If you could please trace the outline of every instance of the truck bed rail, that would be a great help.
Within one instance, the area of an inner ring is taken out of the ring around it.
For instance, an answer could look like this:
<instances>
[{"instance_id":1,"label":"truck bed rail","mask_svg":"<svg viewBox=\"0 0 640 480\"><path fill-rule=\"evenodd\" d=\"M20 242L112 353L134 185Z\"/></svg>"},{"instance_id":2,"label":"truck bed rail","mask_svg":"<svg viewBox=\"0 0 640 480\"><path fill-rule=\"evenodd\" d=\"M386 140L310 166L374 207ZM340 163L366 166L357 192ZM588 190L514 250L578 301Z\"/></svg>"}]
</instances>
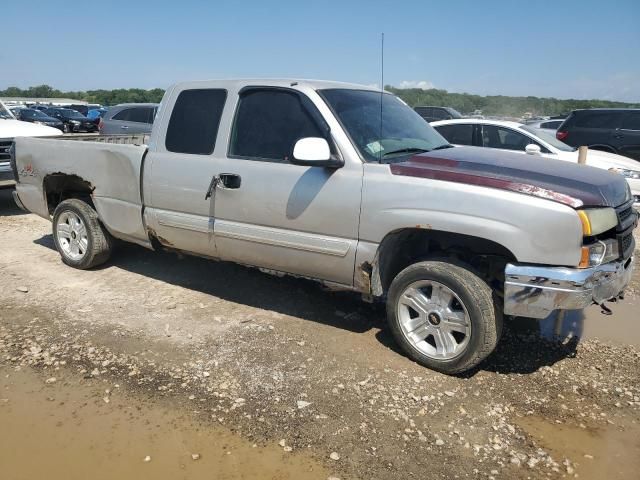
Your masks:
<instances>
[{"instance_id":1,"label":"truck bed rail","mask_svg":"<svg viewBox=\"0 0 640 480\"><path fill-rule=\"evenodd\" d=\"M125 144L146 145L150 138L151 133L141 133L139 134L122 134L106 135L84 134L69 134L58 137L52 137L56 139L81 141L102 143L115 144Z\"/></svg>"}]
</instances>

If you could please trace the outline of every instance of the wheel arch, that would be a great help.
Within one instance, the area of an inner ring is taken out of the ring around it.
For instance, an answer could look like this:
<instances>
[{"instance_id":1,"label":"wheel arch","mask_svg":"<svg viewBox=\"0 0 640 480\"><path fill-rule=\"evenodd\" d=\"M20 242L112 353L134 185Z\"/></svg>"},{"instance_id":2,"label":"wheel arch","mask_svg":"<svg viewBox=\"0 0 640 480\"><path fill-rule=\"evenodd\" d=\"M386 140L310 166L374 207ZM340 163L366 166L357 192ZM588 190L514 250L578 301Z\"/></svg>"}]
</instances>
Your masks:
<instances>
[{"instance_id":1,"label":"wheel arch","mask_svg":"<svg viewBox=\"0 0 640 480\"><path fill-rule=\"evenodd\" d=\"M95 188L90 182L75 174L57 173L45 175L43 182L43 192L48 212L52 215L56 208L62 201L73 198L81 199L90 205L95 209L95 205L93 201L92 194Z\"/></svg>"},{"instance_id":2,"label":"wheel arch","mask_svg":"<svg viewBox=\"0 0 640 480\"><path fill-rule=\"evenodd\" d=\"M45 175L43 182L43 194L47 211L51 217L57 206L64 200L75 198L83 201L95 210L100 221L113 237L141 245L147 248L153 248L142 218L142 206L110 197L95 194L95 186L89 181L76 174L58 173Z\"/></svg>"},{"instance_id":3,"label":"wheel arch","mask_svg":"<svg viewBox=\"0 0 640 480\"><path fill-rule=\"evenodd\" d=\"M370 278L370 291L372 295L377 297L385 295L395 276L407 266L430 257L445 257L454 258L471 266L489 281L502 278L504 274L504 265L509 262L516 261L516 257L511 250L492 240L453 232L438 230L428 230L417 228L404 228L392 231L387 234L377 248L373 262L365 267Z\"/></svg>"}]
</instances>

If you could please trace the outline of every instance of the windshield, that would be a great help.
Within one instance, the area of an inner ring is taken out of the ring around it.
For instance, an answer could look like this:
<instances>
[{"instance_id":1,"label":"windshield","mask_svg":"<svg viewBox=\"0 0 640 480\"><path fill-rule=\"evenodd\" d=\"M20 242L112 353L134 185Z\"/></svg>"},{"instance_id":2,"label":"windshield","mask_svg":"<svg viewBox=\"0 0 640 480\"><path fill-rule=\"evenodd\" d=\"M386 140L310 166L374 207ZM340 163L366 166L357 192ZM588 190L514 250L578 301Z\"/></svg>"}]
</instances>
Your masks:
<instances>
[{"instance_id":1,"label":"windshield","mask_svg":"<svg viewBox=\"0 0 640 480\"><path fill-rule=\"evenodd\" d=\"M337 117L364 159L371 162L383 161L388 162L416 152L427 151L448 146L448 142L415 112L398 98L390 94L363 90L341 89L327 89L319 92Z\"/></svg>"},{"instance_id":2,"label":"windshield","mask_svg":"<svg viewBox=\"0 0 640 480\"><path fill-rule=\"evenodd\" d=\"M14 117L4 105L0 102L0 118L3 119L14 119Z\"/></svg>"},{"instance_id":3,"label":"windshield","mask_svg":"<svg viewBox=\"0 0 640 480\"><path fill-rule=\"evenodd\" d=\"M544 129L535 128L527 125L520 126L520 128L530 133L544 141L553 147L557 149L562 151L571 152L577 149L564 143L557 139L555 135L555 131L548 131Z\"/></svg>"}]
</instances>

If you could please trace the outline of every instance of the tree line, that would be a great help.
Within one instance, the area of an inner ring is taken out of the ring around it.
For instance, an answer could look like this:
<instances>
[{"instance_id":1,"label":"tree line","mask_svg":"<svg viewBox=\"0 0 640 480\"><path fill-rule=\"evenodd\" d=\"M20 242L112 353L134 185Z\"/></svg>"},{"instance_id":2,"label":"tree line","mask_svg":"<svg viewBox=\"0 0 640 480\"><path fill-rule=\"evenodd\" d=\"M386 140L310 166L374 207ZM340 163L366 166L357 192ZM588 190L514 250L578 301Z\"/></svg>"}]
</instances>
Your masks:
<instances>
[{"instance_id":1,"label":"tree line","mask_svg":"<svg viewBox=\"0 0 640 480\"><path fill-rule=\"evenodd\" d=\"M640 108L640 103L630 103L602 100L587 100L544 98L532 96L521 97L509 96L484 96L465 93L454 93L439 89L402 89L387 85L385 89L397 95L412 107L420 105L439 106L448 106L467 114L481 109L483 115L494 116L519 117L528 111L534 115L558 115L565 114L575 109L590 108ZM104 105L115 105L121 103L159 103L165 90L158 88L148 90L133 88L128 89L73 91L60 91L45 84L22 89L13 86L0 91L0 97L63 98L71 98Z\"/></svg>"},{"instance_id":2,"label":"tree line","mask_svg":"<svg viewBox=\"0 0 640 480\"><path fill-rule=\"evenodd\" d=\"M485 96L462 93L454 93L438 89L401 89L386 85L385 89L395 94L401 98L408 104L413 107L421 105L436 106L445 106L452 107L462 113L470 114L477 110L481 110L483 115L494 116L519 117L528 111L534 115L547 116L562 115L576 109L599 108L640 108L640 103L630 103L602 100L588 100L545 98L530 96L522 97L498 95L494 96Z\"/></svg>"},{"instance_id":3,"label":"tree line","mask_svg":"<svg viewBox=\"0 0 640 480\"><path fill-rule=\"evenodd\" d=\"M148 90L135 88L126 89L74 91L63 91L55 89L47 85L40 85L22 89L15 87L9 87L4 90L0 90L0 97L18 97L41 98L68 98L86 101L90 103L105 105L114 105L122 103L159 103L164 93L164 89L157 88Z\"/></svg>"}]
</instances>

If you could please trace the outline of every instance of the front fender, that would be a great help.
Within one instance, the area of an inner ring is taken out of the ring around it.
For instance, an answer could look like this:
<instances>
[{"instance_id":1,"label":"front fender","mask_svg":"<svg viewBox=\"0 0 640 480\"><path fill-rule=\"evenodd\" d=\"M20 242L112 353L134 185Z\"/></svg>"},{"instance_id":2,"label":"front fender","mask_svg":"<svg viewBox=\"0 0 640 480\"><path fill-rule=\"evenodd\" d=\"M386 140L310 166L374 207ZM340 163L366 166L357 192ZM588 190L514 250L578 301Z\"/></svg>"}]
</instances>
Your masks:
<instances>
[{"instance_id":1,"label":"front fender","mask_svg":"<svg viewBox=\"0 0 640 480\"><path fill-rule=\"evenodd\" d=\"M366 165L365 172L360 232L360 240L377 246L389 232L406 228L430 229L482 238L503 246L512 253L519 262L553 265L574 266L579 264L582 241L582 227L578 216L573 208L557 202L516 192L495 189L487 187L436 180L390 175L387 165Z\"/></svg>"}]
</instances>

